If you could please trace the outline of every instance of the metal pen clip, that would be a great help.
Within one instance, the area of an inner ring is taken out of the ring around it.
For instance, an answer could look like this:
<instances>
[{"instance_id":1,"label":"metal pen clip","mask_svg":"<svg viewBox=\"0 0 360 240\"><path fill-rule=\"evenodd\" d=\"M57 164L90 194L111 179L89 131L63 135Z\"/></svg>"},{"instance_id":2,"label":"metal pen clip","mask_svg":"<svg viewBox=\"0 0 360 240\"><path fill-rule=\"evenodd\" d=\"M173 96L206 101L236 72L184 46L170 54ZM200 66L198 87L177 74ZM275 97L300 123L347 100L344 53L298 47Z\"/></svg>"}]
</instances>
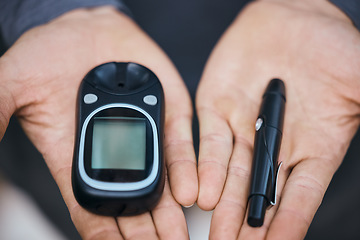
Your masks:
<instances>
[{"instance_id":1,"label":"metal pen clip","mask_svg":"<svg viewBox=\"0 0 360 240\"><path fill-rule=\"evenodd\" d=\"M270 202L271 205L269 206L271 207L275 205L276 205L277 195L277 188L278 180L280 169L283 163L284 162L280 162L277 168L275 179L274 188L273 194L272 198Z\"/></svg>"}]
</instances>

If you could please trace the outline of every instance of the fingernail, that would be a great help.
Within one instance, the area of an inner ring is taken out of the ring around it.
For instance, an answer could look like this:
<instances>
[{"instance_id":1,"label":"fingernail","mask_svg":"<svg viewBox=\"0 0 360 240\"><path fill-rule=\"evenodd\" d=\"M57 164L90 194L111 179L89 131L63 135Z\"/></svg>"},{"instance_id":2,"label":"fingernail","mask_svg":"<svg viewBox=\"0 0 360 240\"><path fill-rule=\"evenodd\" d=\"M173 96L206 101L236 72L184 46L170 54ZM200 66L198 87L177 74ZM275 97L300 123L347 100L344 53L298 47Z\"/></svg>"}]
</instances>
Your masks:
<instances>
[{"instance_id":1,"label":"fingernail","mask_svg":"<svg viewBox=\"0 0 360 240\"><path fill-rule=\"evenodd\" d=\"M189 208L193 206L194 204L193 202L193 204L186 206L182 206L185 208Z\"/></svg>"}]
</instances>

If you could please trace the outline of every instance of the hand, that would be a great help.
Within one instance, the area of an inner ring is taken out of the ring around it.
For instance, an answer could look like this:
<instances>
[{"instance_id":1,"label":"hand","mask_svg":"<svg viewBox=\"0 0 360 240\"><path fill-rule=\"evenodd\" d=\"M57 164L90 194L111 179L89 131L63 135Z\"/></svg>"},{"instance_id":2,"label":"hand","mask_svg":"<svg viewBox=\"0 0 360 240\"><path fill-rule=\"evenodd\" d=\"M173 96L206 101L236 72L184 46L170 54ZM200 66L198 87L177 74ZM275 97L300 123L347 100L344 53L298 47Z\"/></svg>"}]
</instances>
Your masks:
<instances>
[{"instance_id":1,"label":"hand","mask_svg":"<svg viewBox=\"0 0 360 240\"><path fill-rule=\"evenodd\" d=\"M270 0L266 1L256 1L246 7L224 34L213 51L204 71L196 97L196 104L200 125L200 148L198 169L199 183L198 206L206 210L214 209L210 233L210 239L303 239L333 175L341 163L352 138L359 126L360 106L360 47L360 35L345 15L328 1L317 1L305 0L299 1ZM287 96L283 137L279 161L284 162L279 175L278 196L278 204L266 212L264 225L259 228L249 227L246 221L246 212L251 170L255 125L263 93L269 81L274 77L278 77L285 81Z\"/></svg>"},{"instance_id":2,"label":"hand","mask_svg":"<svg viewBox=\"0 0 360 240\"><path fill-rule=\"evenodd\" d=\"M5 54L0 60L0 73L1 85L0 96L2 103L0 116L2 135L12 113L16 112L22 126L32 142L42 154L56 182L69 209L73 221L83 239L168 239L172 238L188 239L185 219L180 205L191 205L196 201L198 189L195 157L192 144L191 125L192 112L190 99L182 80L175 68L164 53L131 19L109 7L101 7L89 10L74 10L44 25L33 29L24 34ZM97 65L110 61L126 61L136 62L148 67L159 77L164 89L166 101L165 126L165 157L169 177L166 181L164 193L159 205L151 212L139 216L114 218L100 216L90 213L79 206L73 195L71 184L71 170L75 128L75 108L77 92L80 82L88 71Z\"/></svg>"}]
</instances>

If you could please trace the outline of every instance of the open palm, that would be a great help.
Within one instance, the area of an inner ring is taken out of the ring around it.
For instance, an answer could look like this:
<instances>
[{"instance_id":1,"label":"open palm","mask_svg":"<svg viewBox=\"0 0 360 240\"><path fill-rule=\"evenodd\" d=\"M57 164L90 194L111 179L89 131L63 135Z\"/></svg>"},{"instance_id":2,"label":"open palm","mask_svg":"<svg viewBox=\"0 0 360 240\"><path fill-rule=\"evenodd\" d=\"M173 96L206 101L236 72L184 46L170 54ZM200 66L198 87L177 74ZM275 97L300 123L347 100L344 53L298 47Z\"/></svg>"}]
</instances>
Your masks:
<instances>
[{"instance_id":1,"label":"open palm","mask_svg":"<svg viewBox=\"0 0 360 240\"><path fill-rule=\"evenodd\" d=\"M326 1L294 1L270 0L253 2L238 16L222 37L213 52L207 64L198 89L196 103L200 123L199 190L198 206L206 210L215 208L212 220L210 239L303 239L333 175L341 163L352 138L359 126L360 102L360 35L343 13ZM251 228L245 221L248 194L250 183L250 176L255 125L263 93L269 81L277 76L285 82L287 97L282 145L279 160L283 162L279 179L278 194L280 198L279 204L267 211L264 224L261 228Z\"/></svg>"},{"instance_id":2,"label":"open palm","mask_svg":"<svg viewBox=\"0 0 360 240\"><path fill-rule=\"evenodd\" d=\"M2 126L6 126L10 112L15 111L20 120L22 126L30 139L42 154L61 191L63 197L69 209L72 219L80 234L85 239L169 239L169 235L182 239L188 238L184 215L179 204L190 205L197 199L197 181L195 159L192 145L191 128L191 105L187 91L177 71L161 49L128 17L108 7L89 10L77 10L70 12L47 24L33 29L24 34L5 54L0 60L1 85L6 87L6 92L2 90L2 98L7 100L8 109L2 108L3 113ZM170 176L167 180L163 196L158 206L150 213L146 213L139 216L114 218L99 216L88 212L79 206L73 195L71 184L71 169L74 144L76 96L80 82L87 72L95 66L110 61L137 62L150 68L159 78L163 86L166 100L165 127L165 156ZM178 177L185 173L189 175L184 181ZM177 198L177 203L170 191L170 183L174 194ZM180 100L183 104L178 106Z\"/></svg>"}]
</instances>

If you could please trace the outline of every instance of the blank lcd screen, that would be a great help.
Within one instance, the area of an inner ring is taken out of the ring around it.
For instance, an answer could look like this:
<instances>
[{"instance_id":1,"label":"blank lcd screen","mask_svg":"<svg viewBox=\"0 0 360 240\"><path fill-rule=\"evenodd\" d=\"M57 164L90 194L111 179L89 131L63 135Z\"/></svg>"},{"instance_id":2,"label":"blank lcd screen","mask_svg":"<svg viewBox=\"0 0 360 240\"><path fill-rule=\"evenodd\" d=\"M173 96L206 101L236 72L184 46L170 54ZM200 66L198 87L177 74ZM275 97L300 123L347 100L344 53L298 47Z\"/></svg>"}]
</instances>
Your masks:
<instances>
[{"instance_id":1,"label":"blank lcd screen","mask_svg":"<svg viewBox=\"0 0 360 240\"><path fill-rule=\"evenodd\" d=\"M94 169L105 169L128 170L145 170L146 156L146 123L144 118L126 117L95 117L94 119L92 149L92 158L91 167Z\"/></svg>"}]
</instances>

